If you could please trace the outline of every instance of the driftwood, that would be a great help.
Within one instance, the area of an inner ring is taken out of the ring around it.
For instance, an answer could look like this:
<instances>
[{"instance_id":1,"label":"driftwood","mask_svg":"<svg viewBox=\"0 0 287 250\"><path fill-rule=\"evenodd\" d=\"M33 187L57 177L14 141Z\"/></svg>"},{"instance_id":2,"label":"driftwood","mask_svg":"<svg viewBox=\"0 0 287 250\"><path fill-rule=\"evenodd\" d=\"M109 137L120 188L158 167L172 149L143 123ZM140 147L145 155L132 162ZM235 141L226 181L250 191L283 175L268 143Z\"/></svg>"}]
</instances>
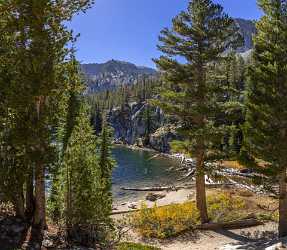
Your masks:
<instances>
[{"instance_id":1,"label":"driftwood","mask_svg":"<svg viewBox=\"0 0 287 250\"><path fill-rule=\"evenodd\" d=\"M181 181L190 177L194 177L193 176L195 173L195 169L191 169L193 170L188 171L188 173L181 178L178 179L178 181Z\"/></svg>"},{"instance_id":2,"label":"driftwood","mask_svg":"<svg viewBox=\"0 0 287 250\"><path fill-rule=\"evenodd\" d=\"M160 156L162 154L157 154L148 159L148 161L150 161Z\"/></svg>"},{"instance_id":3,"label":"driftwood","mask_svg":"<svg viewBox=\"0 0 287 250\"><path fill-rule=\"evenodd\" d=\"M162 191L176 191L182 189L190 189L195 187L195 184L189 184L191 185L179 186L165 186L149 187L135 188L123 187L120 189L127 191L155 191L153 192ZM224 186L233 186L236 184L232 183L217 183L213 184L206 184L206 188L218 188Z\"/></svg>"},{"instance_id":4,"label":"driftwood","mask_svg":"<svg viewBox=\"0 0 287 250\"><path fill-rule=\"evenodd\" d=\"M153 187L149 187L135 188L123 187L120 189L127 191L160 191L177 190L187 188L191 188L195 186L193 185L189 185L191 186L163 186Z\"/></svg>"},{"instance_id":5,"label":"driftwood","mask_svg":"<svg viewBox=\"0 0 287 250\"><path fill-rule=\"evenodd\" d=\"M233 171L229 169L224 169L217 172L222 175L235 176L243 177L248 178L256 178L254 177L266 179L267 177L261 174L255 173L244 173L237 171Z\"/></svg>"},{"instance_id":6,"label":"driftwood","mask_svg":"<svg viewBox=\"0 0 287 250\"><path fill-rule=\"evenodd\" d=\"M237 229L251 227L255 226L264 225L264 223L254 218L251 218L247 219L237 220L233 221L224 223L208 223L197 226L196 229L203 230L208 230L227 229Z\"/></svg>"}]
</instances>

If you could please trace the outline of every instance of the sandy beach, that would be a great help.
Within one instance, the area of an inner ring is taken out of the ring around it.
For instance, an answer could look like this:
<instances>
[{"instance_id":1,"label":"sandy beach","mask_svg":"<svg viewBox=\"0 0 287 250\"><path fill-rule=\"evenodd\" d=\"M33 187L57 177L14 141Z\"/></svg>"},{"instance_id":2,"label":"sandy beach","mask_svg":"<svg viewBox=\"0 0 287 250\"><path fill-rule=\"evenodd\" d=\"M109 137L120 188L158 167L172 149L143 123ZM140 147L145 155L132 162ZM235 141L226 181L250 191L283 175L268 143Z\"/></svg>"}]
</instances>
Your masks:
<instances>
[{"instance_id":1,"label":"sandy beach","mask_svg":"<svg viewBox=\"0 0 287 250\"><path fill-rule=\"evenodd\" d=\"M129 201L122 202L116 201L114 203L114 208L113 212L118 213L132 211L134 211L140 208L143 203L148 207L152 207L156 204L158 206L163 206L168 205L173 203L177 204L182 203L189 200L195 199L195 194L194 189L181 189L177 191L172 191L150 192L137 192L138 194L139 199L136 201L131 202ZM159 199L154 202L147 200L146 201L146 196L150 193L160 196L164 196L163 198Z\"/></svg>"}]
</instances>

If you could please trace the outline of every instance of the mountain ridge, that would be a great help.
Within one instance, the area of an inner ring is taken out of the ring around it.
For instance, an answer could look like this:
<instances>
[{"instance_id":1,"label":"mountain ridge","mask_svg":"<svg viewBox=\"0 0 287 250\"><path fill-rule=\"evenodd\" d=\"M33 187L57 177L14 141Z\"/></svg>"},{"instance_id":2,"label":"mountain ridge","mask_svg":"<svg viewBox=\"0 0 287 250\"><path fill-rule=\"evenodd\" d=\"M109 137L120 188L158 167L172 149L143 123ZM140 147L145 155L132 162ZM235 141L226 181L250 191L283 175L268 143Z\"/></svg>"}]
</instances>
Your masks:
<instances>
[{"instance_id":1,"label":"mountain ridge","mask_svg":"<svg viewBox=\"0 0 287 250\"><path fill-rule=\"evenodd\" d=\"M130 85L135 83L139 78L156 76L157 72L156 70L148 67L142 66L138 66L132 63L123 61L116 60L112 59L104 63L97 63L81 64L81 68L84 74L87 81L87 92L91 93L102 90L108 89L112 89L118 87L122 85Z\"/></svg>"},{"instance_id":2,"label":"mountain ridge","mask_svg":"<svg viewBox=\"0 0 287 250\"><path fill-rule=\"evenodd\" d=\"M129 62L112 59L104 63L91 63L81 64L82 73L83 72L87 82L87 93L90 94L99 91L109 89L113 89L123 85L131 85L136 83L140 79L144 77L152 78L157 76L157 70L148 67L142 66L138 66L134 64ZM242 35L244 39L244 46L237 49L237 52L245 56L248 56L253 48L253 43L252 38L256 31L256 27L254 21L241 18L234 18L235 22L239 29L239 31Z\"/></svg>"}]
</instances>

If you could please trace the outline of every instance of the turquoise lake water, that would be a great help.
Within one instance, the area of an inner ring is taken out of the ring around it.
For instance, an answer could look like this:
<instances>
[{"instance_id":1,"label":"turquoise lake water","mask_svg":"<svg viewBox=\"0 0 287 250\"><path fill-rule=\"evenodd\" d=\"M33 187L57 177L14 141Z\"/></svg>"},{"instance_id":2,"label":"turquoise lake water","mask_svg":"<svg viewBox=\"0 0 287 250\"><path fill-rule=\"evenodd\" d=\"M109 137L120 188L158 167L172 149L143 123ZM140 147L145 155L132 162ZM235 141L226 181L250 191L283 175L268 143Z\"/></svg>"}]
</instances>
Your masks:
<instances>
[{"instance_id":1,"label":"turquoise lake water","mask_svg":"<svg viewBox=\"0 0 287 250\"><path fill-rule=\"evenodd\" d=\"M179 176L174 172L168 171L171 167L175 167L178 163L170 159L163 157L159 157L153 158L156 154L152 152L145 151L139 150L132 150L126 147L116 146L113 150L113 158L117 161L117 165L113 172L113 194L115 200L122 200L127 199L132 200L137 198L139 194L138 192L126 191L121 190L121 187L142 187L147 186L168 185L172 185L176 183Z\"/></svg>"}]
</instances>

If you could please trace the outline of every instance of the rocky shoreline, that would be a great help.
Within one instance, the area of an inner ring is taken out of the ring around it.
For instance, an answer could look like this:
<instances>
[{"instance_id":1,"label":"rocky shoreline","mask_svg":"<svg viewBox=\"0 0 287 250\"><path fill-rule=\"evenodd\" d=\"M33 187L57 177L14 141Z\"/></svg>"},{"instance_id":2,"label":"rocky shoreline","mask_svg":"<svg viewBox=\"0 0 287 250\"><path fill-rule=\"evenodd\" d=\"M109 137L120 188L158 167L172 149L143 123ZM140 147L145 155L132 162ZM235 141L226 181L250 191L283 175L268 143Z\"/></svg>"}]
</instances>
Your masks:
<instances>
[{"instance_id":1,"label":"rocky shoreline","mask_svg":"<svg viewBox=\"0 0 287 250\"><path fill-rule=\"evenodd\" d=\"M143 191L138 192L138 199L131 201L115 201L114 203L112 215L129 213L130 212L136 211L140 208L143 203L147 205L147 207L152 207L156 204L160 206L168 205L172 203L181 203L186 201L190 199L194 194L194 188L188 188L187 186L193 183L192 179L188 181L181 181L176 178L174 184L164 190L160 191ZM114 146L119 147L124 147L133 150L150 152L154 154L154 156L150 158L151 160L157 158L166 158L175 161L179 164L179 168L187 164L194 162L194 160L186 157L182 154L177 154L165 153L159 152L151 148L145 147L140 147L136 145L130 145L124 144L114 143ZM186 188L180 188L178 191L175 187L178 185ZM174 171L177 169L170 169L165 170L168 171ZM162 186L158 186L159 188ZM122 187L123 189L126 187Z\"/></svg>"}]
</instances>

